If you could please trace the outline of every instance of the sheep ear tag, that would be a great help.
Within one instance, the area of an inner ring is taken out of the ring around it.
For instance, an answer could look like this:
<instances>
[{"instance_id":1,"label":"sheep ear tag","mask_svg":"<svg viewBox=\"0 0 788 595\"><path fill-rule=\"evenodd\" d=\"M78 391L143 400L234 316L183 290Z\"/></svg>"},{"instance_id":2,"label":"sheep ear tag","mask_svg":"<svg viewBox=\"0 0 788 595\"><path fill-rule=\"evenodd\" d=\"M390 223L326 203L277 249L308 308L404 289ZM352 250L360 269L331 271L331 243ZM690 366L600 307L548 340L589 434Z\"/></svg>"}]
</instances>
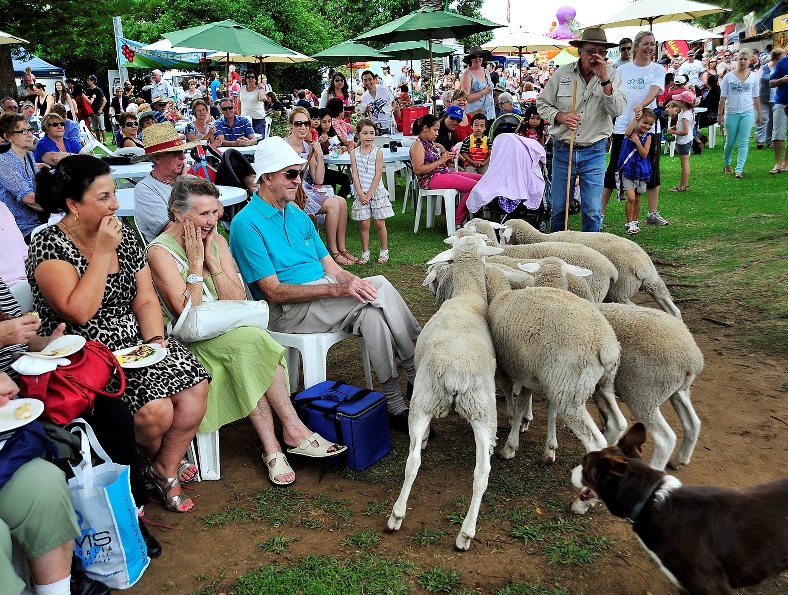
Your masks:
<instances>
[{"instance_id":1,"label":"sheep ear tag","mask_svg":"<svg viewBox=\"0 0 788 595\"><path fill-rule=\"evenodd\" d=\"M479 255L484 256L488 256L497 255L503 252L505 250L500 247L488 246L484 246L479 248Z\"/></svg>"},{"instance_id":2,"label":"sheep ear tag","mask_svg":"<svg viewBox=\"0 0 788 595\"><path fill-rule=\"evenodd\" d=\"M435 264L439 262L449 262L453 261L453 249L449 249L440 253L427 262L427 265Z\"/></svg>"},{"instance_id":3,"label":"sheep ear tag","mask_svg":"<svg viewBox=\"0 0 788 595\"><path fill-rule=\"evenodd\" d=\"M535 274L540 270L541 266L537 263L518 263L518 268L524 271Z\"/></svg>"},{"instance_id":4,"label":"sheep ear tag","mask_svg":"<svg viewBox=\"0 0 788 595\"><path fill-rule=\"evenodd\" d=\"M577 277L587 277L593 275L592 271L586 268L580 267L573 265L565 263L562 267L562 269L565 274Z\"/></svg>"},{"instance_id":5,"label":"sheep ear tag","mask_svg":"<svg viewBox=\"0 0 788 595\"><path fill-rule=\"evenodd\" d=\"M434 269L427 274L422 284L422 287L427 286L433 282L436 279L437 275Z\"/></svg>"}]
</instances>

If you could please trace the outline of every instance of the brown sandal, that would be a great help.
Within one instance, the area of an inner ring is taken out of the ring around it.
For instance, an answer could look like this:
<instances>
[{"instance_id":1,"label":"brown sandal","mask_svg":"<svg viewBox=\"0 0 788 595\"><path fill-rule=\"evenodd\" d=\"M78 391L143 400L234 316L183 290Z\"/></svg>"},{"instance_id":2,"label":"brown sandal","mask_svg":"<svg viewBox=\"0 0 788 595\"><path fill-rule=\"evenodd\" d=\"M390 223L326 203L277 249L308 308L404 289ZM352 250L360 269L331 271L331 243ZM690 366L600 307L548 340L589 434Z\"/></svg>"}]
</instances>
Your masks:
<instances>
[{"instance_id":1,"label":"brown sandal","mask_svg":"<svg viewBox=\"0 0 788 595\"><path fill-rule=\"evenodd\" d=\"M345 265L354 264L353 261L350 260L341 253L337 252L338 253L331 253L332 258L334 259L337 264L341 265ZM343 261L338 260L341 258Z\"/></svg>"},{"instance_id":2,"label":"brown sandal","mask_svg":"<svg viewBox=\"0 0 788 595\"><path fill-rule=\"evenodd\" d=\"M354 264L357 264L359 259L353 255L353 254L346 250L343 250L339 253Z\"/></svg>"}]
</instances>

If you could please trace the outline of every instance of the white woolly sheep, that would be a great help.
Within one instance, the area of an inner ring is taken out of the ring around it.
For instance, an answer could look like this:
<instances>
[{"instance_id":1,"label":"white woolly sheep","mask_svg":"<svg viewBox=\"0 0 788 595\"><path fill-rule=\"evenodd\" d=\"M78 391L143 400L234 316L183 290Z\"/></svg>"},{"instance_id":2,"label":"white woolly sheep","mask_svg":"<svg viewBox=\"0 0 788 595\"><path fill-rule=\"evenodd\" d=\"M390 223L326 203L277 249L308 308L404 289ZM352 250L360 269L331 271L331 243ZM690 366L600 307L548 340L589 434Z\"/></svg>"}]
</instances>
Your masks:
<instances>
[{"instance_id":1,"label":"white woolly sheep","mask_svg":"<svg viewBox=\"0 0 788 595\"><path fill-rule=\"evenodd\" d=\"M497 379L509 400L523 388L546 395L548 403L548 418L554 409L582 443L587 452L600 449L614 442L626 429L626 422L617 405L613 388L620 352L613 330L594 305L563 290L541 287L512 290L501 272L487 266L487 288L489 303L488 318L498 363ZM606 407L607 433L603 436L586 409L586 401L594 392ZM547 443L544 455L546 461L554 460L555 445ZM515 455L508 442L501 456L508 459ZM509 438L516 440L520 431L513 428ZM515 403L526 404L529 399L518 397ZM511 415L518 422L521 415Z\"/></svg>"},{"instance_id":2,"label":"white woolly sheep","mask_svg":"<svg viewBox=\"0 0 788 595\"><path fill-rule=\"evenodd\" d=\"M417 341L415 359L417 369L409 415L410 448L405 470L405 480L387 524L389 530L398 530L406 514L407 501L421 462L420 450L426 446L429 426L432 417L446 417L452 406L472 425L476 443L476 466L474 472L473 493L468 512L456 540L456 548L467 551L476 532L476 523L481 500L487 486L490 469L490 458L496 441L497 421L495 390L495 352L487 323L487 296L483 256L500 253L501 248L487 246L479 237L466 237L456 240L453 249L453 295L425 325Z\"/></svg>"},{"instance_id":3,"label":"white woolly sheep","mask_svg":"<svg viewBox=\"0 0 788 595\"><path fill-rule=\"evenodd\" d=\"M608 293L609 289L618 278L618 272L614 265L603 255L591 248L578 244L569 244L561 242L544 242L530 245L505 245L503 255L516 259L532 259L536 260L553 256L573 265L591 270L592 274L589 278L591 293L594 302L602 302Z\"/></svg>"},{"instance_id":4,"label":"white woolly sheep","mask_svg":"<svg viewBox=\"0 0 788 595\"><path fill-rule=\"evenodd\" d=\"M690 387L696 376L703 369L704 359L691 334L683 322L663 312L634 305L609 303L596 306L612 327L621 346L621 359L614 383L616 395L627 405L636 421L642 421L656 442L650 465L661 470L667 465L675 470L689 463L699 435L700 421L690 401ZM567 269L555 266L558 259L546 259L538 263L522 265L522 269L535 275L537 284L553 283L554 287L565 287ZM683 432L682 443L675 457L670 458L676 443L676 436L658 409L668 398L679 417Z\"/></svg>"},{"instance_id":5,"label":"white woolly sheep","mask_svg":"<svg viewBox=\"0 0 788 595\"><path fill-rule=\"evenodd\" d=\"M574 276L564 276L567 283L567 290L581 298L591 302L594 302L589 283L586 277ZM517 265L529 263L538 262L538 259L517 259L503 255L492 256L487 259L487 264L498 264L507 266L517 270L522 270ZM539 286L540 284L535 277L529 286ZM556 287L553 283L542 283L540 286ZM512 288L520 288L513 285Z\"/></svg>"},{"instance_id":6,"label":"white woolly sheep","mask_svg":"<svg viewBox=\"0 0 788 595\"><path fill-rule=\"evenodd\" d=\"M607 233L594 233L574 231L563 231L544 235L525 221L517 219L509 219L505 225L509 228L504 234L505 238L518 245L532 245L543 242L563 242L587 246L606 256L618 270L618 279L611 284L604 301L617 303L632 304L631 299L634 294L641 290L649 294L665 312L681 319L681 313L674 303L668 290L647 253L636 243L626 238ZM563 259L573 264L578 263Z\"/></svg>"}]
</instances>

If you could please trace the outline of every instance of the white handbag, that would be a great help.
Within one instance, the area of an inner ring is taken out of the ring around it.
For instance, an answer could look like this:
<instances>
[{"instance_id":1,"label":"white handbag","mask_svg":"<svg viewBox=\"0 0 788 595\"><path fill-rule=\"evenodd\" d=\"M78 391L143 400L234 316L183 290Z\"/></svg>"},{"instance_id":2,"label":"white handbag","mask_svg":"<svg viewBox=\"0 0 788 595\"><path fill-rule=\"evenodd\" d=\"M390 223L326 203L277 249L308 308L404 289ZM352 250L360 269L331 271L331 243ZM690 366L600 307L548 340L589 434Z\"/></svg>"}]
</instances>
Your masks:
<instances>
[{"instance_id":1,"label":"white handbag","mask_svg":"<svg viewBox=\"0 0 788 595\"><path fill-rule=\"evenodd\" d=\"M267 330L269 315L268 305L265 301L245 300L215 300L203 283L203 301L199 306L193 306L191 296L187 291L188 300L181 314L173 324L173 314L168 312L171 319L167 326L167 331L169 335L185 343L191 343L214 338L234 329L242 327L254 327ZM188 269L188 264L165 244L155 244L166 249L182 267Z\"/></svg>"}]
</instances>

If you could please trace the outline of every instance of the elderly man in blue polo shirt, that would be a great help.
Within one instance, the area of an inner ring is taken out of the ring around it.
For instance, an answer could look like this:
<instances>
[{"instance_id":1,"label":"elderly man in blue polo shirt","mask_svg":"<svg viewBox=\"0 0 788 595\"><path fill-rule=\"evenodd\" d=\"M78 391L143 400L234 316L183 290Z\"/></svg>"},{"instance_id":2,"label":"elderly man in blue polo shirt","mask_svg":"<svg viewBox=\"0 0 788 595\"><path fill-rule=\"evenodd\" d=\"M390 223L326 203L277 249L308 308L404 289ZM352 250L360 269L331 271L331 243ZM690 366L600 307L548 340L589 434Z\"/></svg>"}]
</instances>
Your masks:
<instances>
[{"instance_id":1,"label":"elderly man in blue polo shirt","mask_svg":"<svg viewBox=\"0 0 788 595\"><path fill-rule=\"evenodd\" d=\"M219 107L223 115L215 124L216 129L215 136L217 143L222 146L241 147L255 145L257 141L251 122L248 118L235 115L234 110L235 108L233 100L228 97L220 101Z\"/></svg>"},{"instance_id":2,"label":"elderly man in blue polo shirt","mask_svg":"<svg viewBox=\"0 0 788 595\"><path fill-rule=\"evenodd\" d=\"M315 333L342 330L364 337L372 365L383 387L392 428L407 432L408 410L400 391L397 356L406 372L410 394L415 376L414 343L422 329L402 298L385 277L378 276L362 279L342 269L329 254L309 217L293 203L300 180L301 169L305 163L282 137L270 137L259 142L254 165L259 189L250 202L232 221L229 246L245 280L256 299L267 299L270 309L269 328L274 331L292 333Z\"/></svg>"}]
</instances>

